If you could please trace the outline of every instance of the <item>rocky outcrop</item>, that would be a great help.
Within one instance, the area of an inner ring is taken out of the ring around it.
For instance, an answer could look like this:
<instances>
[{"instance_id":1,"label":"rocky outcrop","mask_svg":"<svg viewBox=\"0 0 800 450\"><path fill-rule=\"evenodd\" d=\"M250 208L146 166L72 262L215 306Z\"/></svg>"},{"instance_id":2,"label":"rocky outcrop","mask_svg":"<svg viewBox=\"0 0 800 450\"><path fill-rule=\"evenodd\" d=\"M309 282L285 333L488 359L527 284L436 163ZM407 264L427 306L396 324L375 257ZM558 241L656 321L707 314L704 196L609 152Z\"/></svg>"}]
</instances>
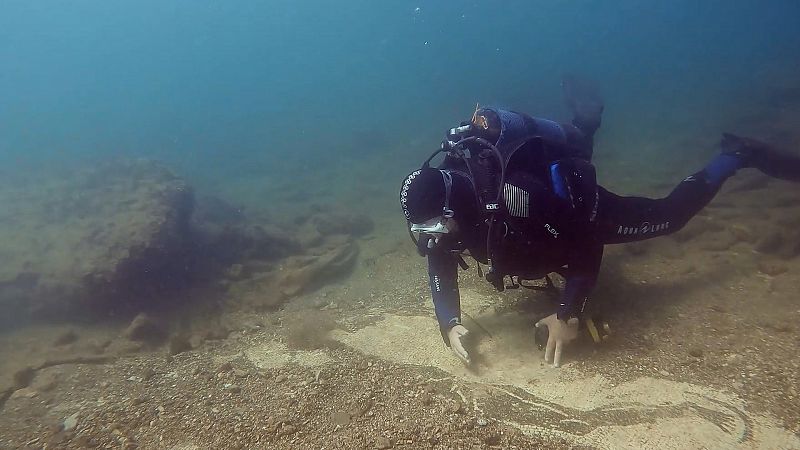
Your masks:
<instances>
[{"instance_id":1,"label":"rocky outcrop","mask_svg":"<svg viewBox=\"0 0 800 450\"><path fill-rule=\"evenodd\" d=\"M147 296L176 282L161 275L175 276L186 250L187 224L193 208L193 195L188 185L165 168L153 162L139 160L104 164L88 169L48 174L40 179L0 187L0 202L5 206L0 212L0 254L4 261L0 269L0 305L27 313L39 313L59 316L80 310L82 306L105 306Z\"/></svg>"},{"instance_id":2,"label":"rocky outcrop","mask_svg":"<svg viewBox=\"0 0 800 450\"><path fill-rule=\"evenodd\" d=\"M0 201L5 207L0 212L0 309L15 312L3 316L40 315L55 317L81 317L110 310L136 314L157 304L173 302L177 292L203 283L233 297L259 298L257 305L275 307L290 298L317 287L351 269L359 252L354 237L372 231L370 218L318 207L287 225L245 215L244 210L217 198L202 195L197 202L189 185L159 164L148 161L122 161L82 170L52 174L34 182L0 185ZM158 338L166 338L166 329Z\"/></svg>"},{"instance_id":3,"label":"rocky outcrop","mask_svg":"<svg viewBox=\"0 0 800 450\"><path fill-rule=\"evenodd\" d=\"M315 213L315 220L308 220L299 225L293 236L292 242L298 245L296 253L269 263L262 260L251 260L249 264L236 265L229 274L229 295L231 299L257 309L274 309L292 297L312 291L327 283L348 273L354 266L359 250L353 235L337 233L328 234L329 228L321 228L327 233L322 233L315 223L330 223L323 213ZM372 227L372 221L362 218L361 226Z\"/></svg>"}]
</instances>

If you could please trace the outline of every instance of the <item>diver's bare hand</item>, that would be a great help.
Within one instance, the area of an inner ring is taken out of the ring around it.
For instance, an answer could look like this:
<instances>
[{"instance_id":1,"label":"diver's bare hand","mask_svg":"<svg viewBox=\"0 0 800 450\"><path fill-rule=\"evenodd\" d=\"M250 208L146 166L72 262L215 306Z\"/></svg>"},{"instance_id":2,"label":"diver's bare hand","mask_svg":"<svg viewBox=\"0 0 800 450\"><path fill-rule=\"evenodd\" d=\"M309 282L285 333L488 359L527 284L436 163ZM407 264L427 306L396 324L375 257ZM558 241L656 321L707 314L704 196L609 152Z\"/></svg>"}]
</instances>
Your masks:
<instances>
[{"instance_id":1,"label":"diver's bare hand","mask_svg":"<svg viewBox=\"0 0 800 450\"><path fill-rule=\"evenodd\" d=\"M470 332L462 325L454 325L448 332L448 337L451 349L459 359L460 359L466 364L470 364L470 358L468 353L463 346L463 338Z\"/></svg>"},{"instance_id":2,"label":"diver's bare hand","mask_svg":"<svg viewBox=\"0 0 800 450\"><path fill-rule=\"evenodd\" d=\"M572 318L565 322L558 319L556 313L546 317L535 324L536 327L546 326L548 329L548 338L544 357L546 362L553 362L555 367L560 367L562 352L564 346L573 340L578 337L578 324L579 322L577 318Z\"/></svg>"}]
</instances>

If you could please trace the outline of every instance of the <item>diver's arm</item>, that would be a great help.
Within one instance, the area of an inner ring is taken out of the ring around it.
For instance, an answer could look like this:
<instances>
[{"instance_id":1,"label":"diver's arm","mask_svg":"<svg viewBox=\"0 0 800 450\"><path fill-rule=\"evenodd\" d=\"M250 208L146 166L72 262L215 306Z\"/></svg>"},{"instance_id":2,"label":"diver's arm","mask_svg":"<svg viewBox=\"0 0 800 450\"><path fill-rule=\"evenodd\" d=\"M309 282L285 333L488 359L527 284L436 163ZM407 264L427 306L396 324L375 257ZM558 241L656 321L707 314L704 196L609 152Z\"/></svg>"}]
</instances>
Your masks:
<instances>
[{"instance_id":1,"label":"diver's arm","mask_svg":"<svg viewBox=\"0 0 800 450\"><path fill-rule=\"evenodd\" d=\"M460 296L458 288L458 262L453 254L441 251L435 251L428 254L428 267L429 281L436 317L445 343L449 346L448 331L456 325L461 324L460 301Z\"/></svg>"},{"instance_id":2,"label":"diver's arm","mask_svg":"<svg viewBox=\"0 0 800 450\"><path fill-rule=\"evenodd\" d=\"M581 245L575 247L574 251L570 252L571 262L565 275L566 279L566 288L560 307L556 313L542 319L534 325L538 328L543 326L548 328L547 341L544 357L545 361L553 363L555 367L560 367L563 347L577 337L579 317L583 310L596 281L602 255L602 245Z\"/></svg>"},{"instance_id":3,"label":"diver's arm","mask_svg":"<svg viewBox=\"0 0 800 450\"><path fill-rule=\"evenodd\" d=\"M588 243L578 246L570 251L568 266L565 276L566 284L561 303L557 312L557 319L565 321L573 317L579 317L583 311L590 295L595 286L599 272L603 253L602 244Z\"/></svg>"}]
</instances>

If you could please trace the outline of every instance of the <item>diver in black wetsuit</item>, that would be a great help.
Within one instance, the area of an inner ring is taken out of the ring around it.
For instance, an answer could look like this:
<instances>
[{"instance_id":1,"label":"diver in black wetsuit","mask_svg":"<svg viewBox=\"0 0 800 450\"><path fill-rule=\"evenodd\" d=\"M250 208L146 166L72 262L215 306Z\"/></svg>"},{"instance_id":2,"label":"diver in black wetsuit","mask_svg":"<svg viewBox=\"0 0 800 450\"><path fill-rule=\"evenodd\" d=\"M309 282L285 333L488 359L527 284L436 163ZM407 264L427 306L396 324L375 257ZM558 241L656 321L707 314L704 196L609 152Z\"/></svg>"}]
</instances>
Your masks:
<instances>
[{"instance_id":1,"label":"diver in black wetsuit","mask_svg":"<svg viewBox=\"0 0 800 450\"><path fill-rule=\"evenodd\" d=\"M500 109L486 108L476 110L471 121L451 130L441 149L447 155L439 168L428 167L428 162L405 178L400 194L401 205L421 255L427 256L430 284L436 315L444 341L467 364L471 360L461 341L468 331L461 322L457 267L467 268L461 255L467 254L490 268L484 277L499 290L504 290L506 277L511 277L512 286L559 272L567 281L558 311L535 324L548 330L545 359L559 367L563 346L577 337L579 320L598 276L604 245L638 241L675 233L712 200L725 180L741 169L751 167L783 180L800 181L800 157L788 155L756 140L723 134L720 153L702 170L684 179L667 197L660 199L618 196L597 185L591 160L593 136L600 124L602 104L595 96L570 104L575 115L572 124L562 124Z\"/></svg>"}]
</instances>

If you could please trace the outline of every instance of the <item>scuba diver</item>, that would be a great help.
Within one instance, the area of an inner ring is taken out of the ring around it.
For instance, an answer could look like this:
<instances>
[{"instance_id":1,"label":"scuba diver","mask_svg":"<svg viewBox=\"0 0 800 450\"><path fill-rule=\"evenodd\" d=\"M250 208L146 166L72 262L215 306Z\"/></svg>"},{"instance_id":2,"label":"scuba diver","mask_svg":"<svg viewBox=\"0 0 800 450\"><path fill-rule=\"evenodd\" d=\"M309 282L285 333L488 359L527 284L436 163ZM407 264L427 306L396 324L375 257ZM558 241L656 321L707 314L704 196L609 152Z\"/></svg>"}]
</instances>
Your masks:
<instances>
[{"instance_id":1,"label":"scuba diver","mask_svg":"<svg viewBox=\"0 0 800 450\"><path fill-rule=\"evenodd\" d=\"M600 125L603 103L589 86L573 79L565 79L563 84L566 100L573 114L572 123L564 124L497 108L477 108L471 119L450 130L440 148L404 180L400 193L400 203L420 255L427 256L429 279L435 313L444 342L467 365L471 360L463 341L468 332L461 320L458 268L467 269L463 255L475 258L482 278L481 263L488 266L484 276L499 292L507 288L530 287L525 281L545 279L551 288L550 273L558 273L566 280L557 311L534 324L537 330L546 332L545 360L559 367L564 346L577 337L580 322L592 320L583 316L600 269L604 245L641 241L677 232L714 198L724 181L741 169L754 168L776 178L800 182L800 157L778 150L764 142L724 133L720 144L721 152L701 170L682 180L666 198L621 197L598 185L592 163L593 137ZM433 158L442 152L444 160L437 168L429 167Z\"/></svg>"}]
</instances>

